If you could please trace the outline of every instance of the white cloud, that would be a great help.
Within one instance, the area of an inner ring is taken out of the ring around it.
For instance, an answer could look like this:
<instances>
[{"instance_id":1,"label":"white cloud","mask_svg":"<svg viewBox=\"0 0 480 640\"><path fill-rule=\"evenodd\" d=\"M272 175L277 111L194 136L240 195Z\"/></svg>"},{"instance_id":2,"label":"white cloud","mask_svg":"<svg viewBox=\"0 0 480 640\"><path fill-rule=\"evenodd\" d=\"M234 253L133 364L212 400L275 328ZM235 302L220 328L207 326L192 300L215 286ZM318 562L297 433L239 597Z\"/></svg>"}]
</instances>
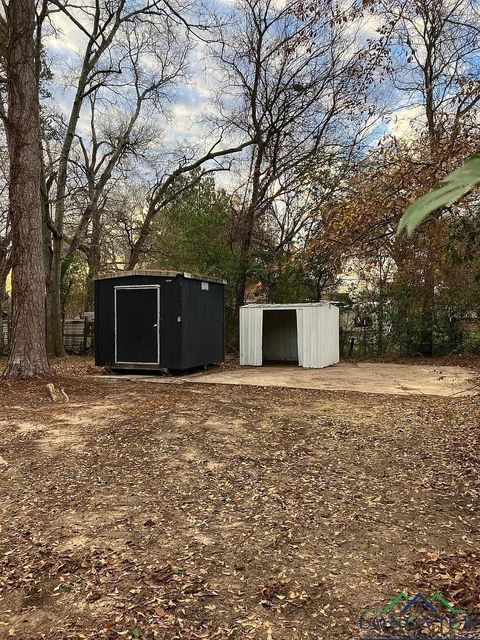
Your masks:
<instances>
[{"instance_id":1,"label":"white cloud","mask_svg":"<svg viewBox=\"0 0 480 640\"><path fill-rule=\"evenodd\" d=\"M379 37L378 29L380 29L382 22L381 18L377 15L373 14L369 14L349 23L347 26L346 32L351 36L355 36L355 39L358 40L357 44L363 44L368 39L375 39Z\"/></svg>"},{"instance_id":2,"label":"white cloud","mask_svg":"<svg viewBox=\"0 0 480 640\"><path fill-rule=\"evenodd\" d=\"M398 110L395 115L390 121L388 129L390 134L405 140L413 139L415 136L415 125L424 120L424 110L421 105L417 105L413 106L407 106Z\"/></svg>"},{"instance_id":3,"label":"white cloud","mask_svg":"<svg viewBox=\"0 0 480 640\"><path fill-rule=\"evenodd\" d=\"M78 54L82 49L85 43L86 37L78 27L73 23L71 19L62 12L53 13L51 20L56 33L49 34L45 39L45 44L48 50L55 54L56 53ZM80 21L85 22L84 19Z\"/></svg>"}]
</instances>

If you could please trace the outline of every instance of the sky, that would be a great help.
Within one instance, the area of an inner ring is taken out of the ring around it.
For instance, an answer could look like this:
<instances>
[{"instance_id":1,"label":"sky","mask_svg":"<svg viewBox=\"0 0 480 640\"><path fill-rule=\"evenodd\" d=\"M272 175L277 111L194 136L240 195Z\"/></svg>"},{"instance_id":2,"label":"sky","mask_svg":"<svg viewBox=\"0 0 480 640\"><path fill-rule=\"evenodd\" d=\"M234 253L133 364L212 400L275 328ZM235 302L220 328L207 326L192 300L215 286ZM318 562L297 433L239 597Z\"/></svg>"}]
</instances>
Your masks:
<instances>
[{"instance_id":1,"label":"sky","mask_svg":"<svg viewBox=\"0 0 480 640\"><path fill-rule=\"evenodd\" d=\"M208 45L199 40L189 54L189 76L176 88L169 106L168 122L164 123L163 135L174 143L183 140L202 146L207 145L212 138L208 136L209 131L204 122L206 115L216 115L215 96L219 90L218 73L211 58L208 60ZM87 38L81 31L68 17L61 13L55 13L51 19L56 32L49 34L45 41L46 50L54 76L54 81L51 89L55 107L65 115L69 113L73 96L71 84L74 74L72 70L77 67ZM359 22L353 23L350 27L360 41L378 36L379 19L375 16L368 16ZM389 126L400 134L408 129L408 120L410 112L407 107L399 118L391 120ZM213 5L217 14L224 15L232 8L235 0L222 0ZM79 132L87 133L89 129L89 113L84 109L78 127ZM70 82L70 87L65 88L64 82ZM276 0L277 4L285 0Z\"/></svg>"},{"instance_id":2,"label":"sky","mask_svg":"<svg viewBox=\"0 0 480 640\"><path fill-rule=\"evenodd\" d=\"M189 77L179 84L172 96L172 102L168 105L169 115L168 128L165 134L175 140L186 139L197 142L205 141L205 130L201 123L203 116L213 110L213 94L216 89L214 80L215 74L206 67L204 45L200 40L189 54ZM75 75L74 69L78 69L86 41L85 34L65 15L57 12L51 19L56 32L48 35L45 40L45 46L50 66L55 77L50 88L56 108L65 115L69 114L74 94L72 85ZM89 112L84 108L78 127L79 132L89 133ZM148 64L148 60L143 60L143 64ZM86 24L83 16L81 21Z\"/></svg>"},{"instance_id":3,"label":"sky","mask_svg":"<svg viewBox=\"0 0 480 640\"><path fill-rule=\"evenodd\" d=\"M158 112L150 114L151 121L160 128L159 138L162 149L173 150L183 144L192 146L204 151L217 139L211 120L218 114L216 101L221 90L221 75L209 53L209 45L199 38L190 51L188 57L188 73L170 93L168 101L163 102L166 108L161 116ZM66 16L60 12L52 16L53 30L45 39L45 46L49 63L55 77L50 88L52 95L50 106L67 118L70 111L74 92L74 82L87 36ZM422 110L406 92L401 93L386 82L382 89L385 115L372 140L376 142L380 136L391 134L406 140L412 136L413 123L422 119ZM378 16L370 14L347 25L357 44L378 40L381 24ZM236 0L204 0L208 3L206 11L212 10L223 19L234 9ZM88 111L83 109L78 126L78 133L88 136L90 119ZM232 175L216 175L223 185L228 185L236 179ZM117 117L112 106L105 103L101 108L113 118ZM120 91L120 98L116 98L118 110L126 96ZM146 58L142 61L147 72L152 61ZM77 16L86 27L85 16L77 12ZM280 7L285 0L273 0ZM238 140L230 139L224 143L232 144Z\"/></svg>"}]
</instances>

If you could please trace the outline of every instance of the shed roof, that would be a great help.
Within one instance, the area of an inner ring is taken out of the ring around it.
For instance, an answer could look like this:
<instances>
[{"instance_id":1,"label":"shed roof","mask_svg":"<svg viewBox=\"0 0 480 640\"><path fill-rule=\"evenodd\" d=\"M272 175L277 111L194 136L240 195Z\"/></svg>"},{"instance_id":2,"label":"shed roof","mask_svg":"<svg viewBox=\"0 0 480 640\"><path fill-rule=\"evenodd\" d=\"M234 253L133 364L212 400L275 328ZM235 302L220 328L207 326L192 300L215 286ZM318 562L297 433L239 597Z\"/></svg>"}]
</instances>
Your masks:
<instances>
[{"instance_id":1,"label":"shed roof","mask_svg":"<svg viewBox=\"0 0 480 640\"><path fill-rule=\"evenodd\" d=\"M194 279L209 282L226 284L225 280L205 275L200 274L176 271L160 270L129 270L127 271L121 270L104 274L96 277L95 280L100 280L133 276L175 277L180 276L190 279Z\"/></svg>"},{"instance_id":2,"label":"shed roof","mask_svg":"<svg viewBox=\"0 0 480 640\"><path fill-rule=\"evenodd\" d=\"M271 310L280 309L296 309L308 307L319 307L323 306L336 304L335 302L325 301L324 302L308 303L302 303L268 304L259 304L253 303L247 304L242 306L242 308L249 308L266 309L266 310L273 309Z\"/></svg>"}]
</instances>

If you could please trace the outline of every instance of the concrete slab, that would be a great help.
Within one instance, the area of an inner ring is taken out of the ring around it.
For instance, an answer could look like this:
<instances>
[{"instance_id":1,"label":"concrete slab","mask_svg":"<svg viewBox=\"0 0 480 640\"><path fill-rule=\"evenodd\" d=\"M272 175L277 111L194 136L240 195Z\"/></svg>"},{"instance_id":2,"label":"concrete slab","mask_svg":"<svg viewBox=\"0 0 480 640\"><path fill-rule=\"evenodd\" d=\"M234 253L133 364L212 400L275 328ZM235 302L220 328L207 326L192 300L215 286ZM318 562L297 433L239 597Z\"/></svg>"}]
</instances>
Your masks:
<instances>
[{"instance_id":1,"label":"concrete slab","mask_svg":"<svg viewBox=\"0 0 480 640\"><path fill-rule=\"evenodd\" d=\"M215 384L267 386L310 389L356 391L366 393L406 395L431 395L449 397L473 396L479 394L479 387L474 372L460 366L409 365L365 362L367 363L343 363L322 369L305 369L293 366L275 365L260 367L241 367L237 369L202 373L176 378L175 381Z\"/></svg>"}]
</instances>

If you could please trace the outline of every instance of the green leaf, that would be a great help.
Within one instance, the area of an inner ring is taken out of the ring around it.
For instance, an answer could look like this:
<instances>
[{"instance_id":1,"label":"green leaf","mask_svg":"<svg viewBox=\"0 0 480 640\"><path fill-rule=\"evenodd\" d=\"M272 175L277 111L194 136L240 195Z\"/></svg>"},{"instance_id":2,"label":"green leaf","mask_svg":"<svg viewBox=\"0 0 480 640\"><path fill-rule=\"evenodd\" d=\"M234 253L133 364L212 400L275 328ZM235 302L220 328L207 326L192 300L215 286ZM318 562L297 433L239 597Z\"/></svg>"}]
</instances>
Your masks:
<instances>
[{"instance_id":1,"label":"green leaf","mask_svg":"<svg viewBox=\"0 0 480 640\"><path fill-rule=\"evenodd\" d=\"M398 234L405 229L410 236L416 228L425 218L428 214L445 205L457 201L464 195L480 184L480 154L474 154L460 167L448 175L439 186L423 196L409 206L404 213L400 221L397 232Z\"/></svg>"},{"instance_id":2,"label":"green leaf","mask_svg":"<svg viewBox=\"0 0 480 640\"><path fill-rule=\"evenodd\" d=\"M132 631L132 636L135 638L139 638L141 637L141 633L139 629L138 628L134 628Z\"/></svg>"}]
</instances>

